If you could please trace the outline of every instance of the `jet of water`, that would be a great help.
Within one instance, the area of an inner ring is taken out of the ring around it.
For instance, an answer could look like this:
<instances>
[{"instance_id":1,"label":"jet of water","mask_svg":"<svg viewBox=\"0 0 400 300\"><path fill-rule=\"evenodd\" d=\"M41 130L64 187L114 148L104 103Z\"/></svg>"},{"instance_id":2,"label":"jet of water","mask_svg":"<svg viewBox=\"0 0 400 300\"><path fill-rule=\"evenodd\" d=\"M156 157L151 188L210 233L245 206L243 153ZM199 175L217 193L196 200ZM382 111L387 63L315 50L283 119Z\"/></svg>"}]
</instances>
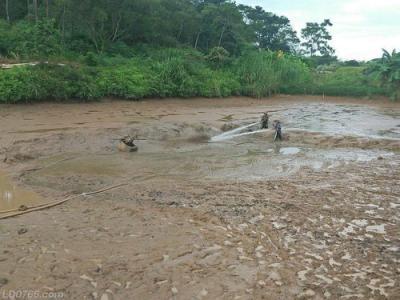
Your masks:
<instances>
[{"instance_id":1,"label":"jet of water","mask_svg":"<svg viewBox=\"0 0 400 300\"><path fill-rule=\"evenodd\" d=\"M268 130L262 129L264 130L249 131L250 128L260 124L258 122L250 124L240 127L227 132L221 134L211 138L211 142L218 142L227 140L242 136L254 134L267 131Z\"/></svg>"}]
</instances>

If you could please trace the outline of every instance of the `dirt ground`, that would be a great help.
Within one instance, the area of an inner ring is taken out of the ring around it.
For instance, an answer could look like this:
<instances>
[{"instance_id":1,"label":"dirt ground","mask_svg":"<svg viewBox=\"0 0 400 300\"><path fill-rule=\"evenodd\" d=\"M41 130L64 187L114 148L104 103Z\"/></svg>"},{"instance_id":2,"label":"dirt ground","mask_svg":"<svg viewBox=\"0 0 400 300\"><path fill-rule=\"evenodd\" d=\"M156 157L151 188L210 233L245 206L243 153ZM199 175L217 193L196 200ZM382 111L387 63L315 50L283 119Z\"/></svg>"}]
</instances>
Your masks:
<instances>
[{"instance_id":1,"label":"dirt ground","mask_svg":"<svg viewBox=\"0 0 400 300\"><path fill-rule=\"evenodd\" d=\"M139 102L107 101L95 103L48 104L0 106L0 214L0 299L263 299L400 299L400 103L356 99L280 96L263 100L240 98L229 99L149 100ZM213 144L210 139L228 129L256 122L264 111L271 111L272 118L279 118L283 124L285 140L278 144L272 142L272 130L234 137ZM71 196L78 196L61 205L12 218L1 219L10 210L64 199ZM118 139L127 134L139 136L139 153L122 153L117 150ZM124 185L93 195L81 195L120 184ZM38 292L34 297L27 292Z\"/></svg>"}]
</instances>

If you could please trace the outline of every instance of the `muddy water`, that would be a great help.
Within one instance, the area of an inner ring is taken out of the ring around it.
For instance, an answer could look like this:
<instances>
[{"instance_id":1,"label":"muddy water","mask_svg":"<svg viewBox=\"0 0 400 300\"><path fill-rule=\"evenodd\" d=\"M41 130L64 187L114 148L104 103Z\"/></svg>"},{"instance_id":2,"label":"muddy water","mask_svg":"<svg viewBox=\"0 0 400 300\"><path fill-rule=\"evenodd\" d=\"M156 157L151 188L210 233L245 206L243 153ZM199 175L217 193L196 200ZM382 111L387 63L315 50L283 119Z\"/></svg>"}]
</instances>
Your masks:
<instances>
[{"instance_id":1,"label":"muddy water","mask_svg":"<svg viewBox=\"0 0 400 300\"><path fill-rule=\"evenodd\" d=\"M352 162L365 162L395 155L388 151L353 149L334 149L330 150L305 147L293 147L289 143L277 144L267 142L263 136L247 136L238 141L221 143L182 144L175 149L167 148L149 152L140 151L134 154L118 153L108 156L84 156L77 159L60 163L47 169L42 170L35 175L40 176L55 176L64 174L73 174L81 176L96 176L101 177L108 176L129 178L129 176L141 174L152 175L151 179L160 180L224 180L247 181L262 179L286 177L300 171L304 168L310 168L316 170L335 167Z\"/></svg>"},{"instance_id":2,"label":"muddy water","mask_svg":"<svg viewBox=\"0 0 400 300\"><path fill-rule=\"evenodd\" d=\"M296 106L288 108L284 111L279 113L276 117L284 120L286 128L303 129L307 131L320 132L330 134L352 135L379 138L377 137L394 138L400 139L400 112L391 110L383 109L379 110L359 105L312 104Z\"/></svg>"},{"instance_id":3,"label":"muddy water","mask_svg":"<svg viewBox=\"0 0 400 300\"><path fill-rule=\"evenodd\" d=\"M134 154L123 154L116 151L107 156L85 155L78 154L76 159L62 162L36 173L37 176L59 176L67 173L82 176L128 177L134 174L154 174L156 178L189 180L198 179L214 180L218 179L249 180L289 176L305 168L318 169L331 168L352 162L365 162L392 156L397 154L379 147L380 140L400 140L400 106L390 107L359 104L321 103L314 101L279 101L275 100L258 102L251 100L232 102L221 100L217 103L210 100L199 99L186 102L164 101L162 105L158 102L96 104L77 112L80 122L71 115L71 121L60 118L57 122L58 130L66 136L65 128L74 128L78 131L84 131L88 128L70 126L76 124L91 124L93 130L102 128L102 126L127 129L133 128L150 140L139 142L139 152ZM283 123L283 134L301 133L296 138L276 144L272 142L273 130L258 130L259 119L264 111L270 111L271 121L278 119ZM346 138L358 137L377 140L373 150L353 147L346 149ZM39 112L31 115L34 122L41 122L49 134L53 130L46 116ZM223 134L219 128L225 124L232 124L239 128ZM204 125L201 138L197 138L191 125ZM340 147L328 143L337 135L342 136L344 141ZM90 137L83 142L95 144L100 148L105 147L98 139ZM34 127L23 133L32 135L37 133ZM58 107L52 108L47 113L54 116ZM182 139L176 142L173 136L175 132ZM320 133L320 137L311 136L315 132ZM203 139L203 134L209 135L210 139ZM318 144L324 140L324 148ZM9 131L14 134L22 130ZM313 138L313 143L306 143ZM96 123L99 117L102 122ZM114 149L116 145L108 145Z\"/></svg>"},{"instance_id":4,"label":"muddy water","mask_svg":"<svg viewBox=\"0 0 400 300\"><path fill-rule=\"evenodd\" d=\"M46 201L34 192L23 189L14 184L4 173L0 172L0 212L17 209L23 205L29 207L40 204L42 204Z\"/></svg>"}]
</instances>

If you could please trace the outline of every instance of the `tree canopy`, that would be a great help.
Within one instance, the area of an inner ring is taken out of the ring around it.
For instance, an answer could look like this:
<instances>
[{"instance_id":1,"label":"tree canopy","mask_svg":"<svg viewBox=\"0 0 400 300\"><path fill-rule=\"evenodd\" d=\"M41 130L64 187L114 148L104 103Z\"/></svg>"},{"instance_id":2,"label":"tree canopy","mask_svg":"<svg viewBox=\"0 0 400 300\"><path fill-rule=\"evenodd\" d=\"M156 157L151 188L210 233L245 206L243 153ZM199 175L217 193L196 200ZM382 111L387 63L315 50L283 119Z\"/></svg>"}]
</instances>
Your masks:
<instances>
[{"instance_id":1,"label":"tree canopy","mask_svg":"<svg viewBox=\"0 0 400 300\"><path fill-rule=\"evenodd\" d=\"M114 51L123 51L125 47L136 47L140 45L148 45L158 47L191 47L207 53L215 47L221 47L228 51L229 55L238 55L245 49L250 47L290 53L298 53L301 43L288 18L269 12L258 6L254 8L249 6L239 5L229 0L33 0L21 1L1 0L0 5L0 36L0 54L24 56L30 48L29 53L47 55L63 49L80 53ZM323 23L309 23L302 33L306 41L302 44L310 55L319 53L324 56L333 52L326 42L330 37L325 28L332 24L327 20Z\"/></svg>"},{"instance_id":2,"label":"tree canopy","mask_svg":"<svg viewBox=\"0 0 400 300\"><path fill-rule=\"evenodd\" d=\"M303 52L304 51L306 55L313 56L319 55L326 56L330 56L334 54L334 49L329 45L329 41L332 40L332 37L328 31L328 27L333 25L329 19L325 19L322 23L315 23L311 22L307 23L305 28L301 32L302 37L305 41L301 44L304 48Z\"/></svg>"}]
</instances>

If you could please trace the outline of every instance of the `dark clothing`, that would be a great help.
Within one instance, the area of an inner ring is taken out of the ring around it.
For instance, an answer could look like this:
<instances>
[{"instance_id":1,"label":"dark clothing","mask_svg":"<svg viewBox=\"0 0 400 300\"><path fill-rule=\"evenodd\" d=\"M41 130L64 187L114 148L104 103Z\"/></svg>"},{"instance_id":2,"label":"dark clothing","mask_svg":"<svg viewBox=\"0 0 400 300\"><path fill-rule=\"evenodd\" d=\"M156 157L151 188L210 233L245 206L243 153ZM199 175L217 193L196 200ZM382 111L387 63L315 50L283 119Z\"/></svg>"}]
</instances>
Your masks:
<instances>
[{"instance_id":1,"label":"dark clothing","mask_svg":"<svg viewBox=\"0 0 400 300\"><path fill-rule=\"evenodd\" d=\"M126 145L130 147L136 147L136 145L134 143L134 139L131 137L123 137L125 138L121 139L121 143L122 142Z\"/></svg>"},{"instance_id":2,"label":"dark clothing","mask_svg":"<svg viewBox=\"0 0 400 300\"><path fill-rule=\"evenodd\" d=\"M277 141L279 139L281 142L282 138L282 131L281 124L279 121L274 123L274 128L276 131L274 141Z\"/></svg>"},{"instance_id":3,"label":"dark clothing","mask_svg":"<svg viewBox=\"0 0 400 300\"><path fill-rule=\"evenodd\" d=\"M261 121L261 129L268 129L269 127L269 117L267 113L265 113L262 118Z\"/></svg>"}]
</instances>

